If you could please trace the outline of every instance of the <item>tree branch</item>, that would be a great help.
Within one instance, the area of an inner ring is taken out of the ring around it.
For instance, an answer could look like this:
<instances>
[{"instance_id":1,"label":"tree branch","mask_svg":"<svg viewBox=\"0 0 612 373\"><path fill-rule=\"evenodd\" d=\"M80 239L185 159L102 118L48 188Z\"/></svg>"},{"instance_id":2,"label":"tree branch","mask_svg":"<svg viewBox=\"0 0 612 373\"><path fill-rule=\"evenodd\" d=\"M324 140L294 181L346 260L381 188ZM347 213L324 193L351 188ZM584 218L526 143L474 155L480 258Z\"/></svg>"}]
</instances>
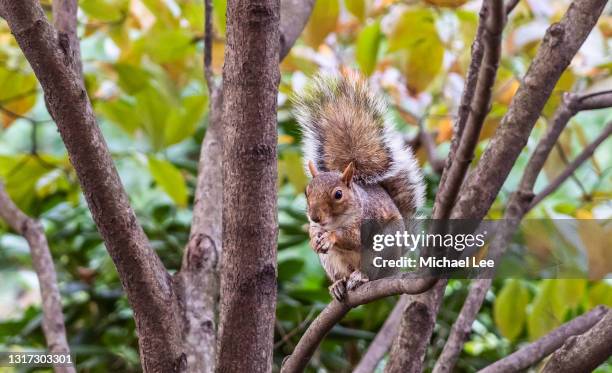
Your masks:
<instances>
[{"instance_id":1,"label":"tree branch","mask_svg":"<svg viewBox=\"0 0 612 373\"><path fill-rule=\"evenodd\" d=\"M77 0L53 0L52 5L52 12L54 24L57 34L59 40L59 44L68 60L68 63L82 80L83 77L82 64L81 60L79 39L77 33L77 15L78 7Z\"/></svg>"},{"instance_id":2,"label":"tree branch","mask_svg":"<svg viewBox=\"0 0 612 373\"><path fill-rule=\"evenodd\" d=\"M301 34L309 19L314 7L316 0L282 0L281 3L280 28L280 45L279 60L281 61L286 57L298 38Z\"/></svg>"},{"instance_id":3,"label":"tree branch","mask_svg":"<svg viewBox=\"0 0 612 373\"><path fill-rule=\"evenodd\" d=\"M56 123L76 172L93 218L117 269L129 301L134 311L139 340L142 364L144 371L171 371L182 364L182 353L178 347L179 333L175 318L177 313L171 279L160 260L151 247L133 211L97 122L82 80L71 66L71 60L52 26L48 22L38 1L32 0L13 1L0 0L0 7L16 40L33 69L44 91L47 108Z\"/></svg>"},{"instance_id":4,"label":"tree branch","mask_svg":"<svg viewBox=\"0 0 612 373\"><path fill-rule=\"evenodd\" d=\"M209 91L208 127L202 145L199 160L197 182L194 199L193 216L189 241L184 253L181 269L175 277L185 328L183 335L183 342L190 372L214 372L216 365L215 357L217 341L216 315L218 311L219 289L219 269L222 250L222 207L219 203L223 198L223 162L222 158L223 140L223 124L221 115L223 106L222 85L214 82L215 78L211 67L212 55L212 19L207 15L212 15L212 4L210 0L206 0L205 19L204 71ZM312 9L313 0L304 0L298 5L293 2L281 4L281 29L285 29L289 33L295 33L295 37L282 34L281 40L291 41L285 43L286 55L305 25Z\"/></svg>"},{"instance_id":5,"label":"tree branch","mask_svg":"<svg viewBox=\"0 0 612 373\"><path fill-rule=\"evenodd\" d=\"M402 295L380 330L374 339L370 344L367 350L354 370L353 373L373 373L378 365L391 346L392 342L396 335L405 309L408 302L408 298L406 295Z\"/></svg>"},{"instance_id":6,"label":"tree branch","mask_svg":"<svg viewBox=\"0 0 612 373\"><path fill-rule=\"evenodd\" d=\"M612 353L611 349L612 343L612 312L608 311L605 316L587 332L581 335L570 337L561 348L555 351L544 367L541 373L558 373L591 372L610 357Z\"/></svg>"},{"instance_id":7,"label":"tree branch","mask_svg":"<svg viewBox=\"0 0 612 373\"><path fill-rule=\"evenodd\" d=\"M453 325L442 352L434 367L433 372L438 373L452 372L457 360L470 333L474 322L493 280L491 279L482 279L472 282L470 290L457 319Z\"/></svg>"},{"instance_id":8,"label":"tree branch","mask_svg":"<svg viewBox=\"0 0 612 373\"><path fill-rule=\"evenodd\" d=\"M445 166L444 160L439 157L436 152L436 146L435 141L432 136L425 128L421 128L419 132L420 142L424 147L427 154L428 159L433 171L438 174L441 174Z\"/></svg>"},{"instance_id":9,"label":"tree branch","mask_svg":"<svg viewBox=\"0 0 612 373\"><path fill-rule=\"evenodd\" d=\"M491 256L500 257L505 250L524 215L542 199L540 199L530 206L532 202L534 185L551 151L570 119L578 112L584 110L599 109L608 106L612 106L612 99L608 102L601 101L599 106L595 106L589 100L598 94L591 94L583 95L566 93L561 104L555 113L546 133L538 143L526 166L517 191L511 197L504 218L507 223L505 236L495 239L490 248ZM491 279L478 279L473 282L467 297L458 318L453 327L442 352L434 368L435 373L451 372L469 335L473 323L482 305L485 295L491 285Z\"/></svg>"},{"instance_id":10,"label":"tree branch","mask_svg":"<svg viewBox=\"0 0 612 373\"><path fill-rule=\"evenodd\" d=\"M42 225L25 214L13 203L5 189L4 185L0 180L0 217L17 233L23 236L29 244L33 264L39 283L41 295L43 316L42 327L47 344L48 352L53 353L70 353L67 340L61 301L61 297L58 286L55 268ZM75 373L74 366L58 366L53 369L57 373Z\"/></svg>"},{"instance_id":11,"label":"tree branch","mask_svg":"<svg viewBox=\"0 0 612 373\"><path fill-rule=\"evenodd\" d=\"M292 354L286 358L281 369L281 373L291 373L303 371L319 344L331 329L335 325L353 308L385 297L402 294L415 294L424 292L436 284L436 280L431 278L424 278L417 274L405 273L392 277L368 282L347 294L347 298L342 302L334 300L322 311L305 332Z\"/></svg>"},{"instance_id":12,"label":"tree branch","mask_svg":"<svg viewBox=\"0 0 612 373\"><path fill-rule=\"evenodd\" d=\"M548 30L541 45L512 102L474 171L470 174L465 182L452 215L455 218L482 218L486 214L507 177L520 152L525 145L532 129L556 83L596 23L606 3L606 0L574 0L560 22L553 24Z\"/></svg>"},{"instance_id":13,"label":"tree branch","mask_svg":"<svg viewBox=\"0 0 612 373\"><path fill-rule=\"evenodd\" d=\"M207 84L209 95L211 101L217 87L214 82L214 74L211 67L212 59L213 28L212 25L212 15L213 9L212 4L212 0L205 0L205 14L204 47L204 73Z\"/></svg>"},{"instance_id":14,"label":"tree branch","mask_svg":"<svg viewBox=\"0 0 612 373\"><path fill-rule=\"evenodd\" d=\"M598 146L608 138L612 133L612 122L609 122L603 132L576 157L566 168L562 173L558 176L547 186L534 197L528 209L530 209L553 192L576 171L576 169L592 156Z\"/></svg>"},{"instance_id":15,"label":"tree branch","mask_svg":"<svg viewBox=\"0 0 612 373\"><path fill-rule=\"evenodd\" d=\"M471 103L468 117L455 154L454 160L446 171L447 175L436 196L436 201L433 214L434 219L444 219L449 217L468 168L472 160L483 123L490 109L491 96L501 53L501 36L505 23L505 14L502 1L490 1L482 3L487 9L487 15L483 35L484 49L483 64L479 70L473 99Z\"/></svg>"},{"instance_id":16,"label":"tree branch","mask_svg":"<svg viewBox=\"0 0 612 373\"><path fill-rule=\"evenodd\" d=\"M223 200L222 246L221 297L218 339L217 372L263 372L272 370L273 341L277 287L276 279L277 217L277 99L280 76L279 65L280 35L280 0L229 0L227 6L227 39L223 71Z\"/></svg>"},{"instance_id":17,"label":"tree branch","mask_svg":"<svg viewBox=\"0 0 612 373\"><path fill-rule=\"evenodd\" d=\"M576 335L581 334L590 329L603 318L606 314L610 314L609 310L603 306L598 306L589 312L574 319L566 323L534 342L527 345L506 357L490 365L479 371L479 373L496 373L515 372L524 370L541 360L563 345L569 337Z\"/></svg>"}]
</instances>

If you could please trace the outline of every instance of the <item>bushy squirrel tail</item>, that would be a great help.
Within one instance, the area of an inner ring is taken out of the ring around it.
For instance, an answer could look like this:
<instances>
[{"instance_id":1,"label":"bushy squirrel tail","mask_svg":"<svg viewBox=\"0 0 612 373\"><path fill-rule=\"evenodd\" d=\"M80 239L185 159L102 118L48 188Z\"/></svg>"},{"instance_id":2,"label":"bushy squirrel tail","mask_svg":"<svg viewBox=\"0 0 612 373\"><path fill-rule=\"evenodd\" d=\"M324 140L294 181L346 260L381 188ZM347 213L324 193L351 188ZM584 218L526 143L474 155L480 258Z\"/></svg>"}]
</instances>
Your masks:
<instances>
[{"instance_id":1,"label":"bushy squirrel tail","mask_svg":"<svg viewBox=\"0 0 612 373\"><path fill-rule=\"evenodd\" d=\"M362 184L379 184L385 188L395 202L404 218L412 218L423 202L424 188L421 172L410 148L405 145L403 138L393 127L387 117L387 105L383 98L372 90L364 79L355 74L341 75L318 75L306 87L303 92L293 98L294 107L303 135L304 162L313 161L319 171L342 171L352 161L355 167L354 180Z\"/></svg>"}]
</instances>

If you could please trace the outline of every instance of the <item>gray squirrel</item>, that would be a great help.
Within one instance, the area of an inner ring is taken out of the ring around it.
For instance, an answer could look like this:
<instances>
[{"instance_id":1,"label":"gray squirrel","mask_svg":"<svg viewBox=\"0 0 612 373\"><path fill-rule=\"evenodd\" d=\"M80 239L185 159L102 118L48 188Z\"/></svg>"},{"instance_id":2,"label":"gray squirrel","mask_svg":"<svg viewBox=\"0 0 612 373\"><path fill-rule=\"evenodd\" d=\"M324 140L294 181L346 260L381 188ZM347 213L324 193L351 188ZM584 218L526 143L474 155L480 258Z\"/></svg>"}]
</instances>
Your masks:
<instances>
[{"instance_id":1,"label":"gray squirrel","mask_svg":"<svg viewBox=\"0 0 612 373\"><path fill-rule=\"evenodd\" d=\"M320 75L311 80L302 93L293 98L295 112L303 134L303 150L305 164L312 178L306 189L307 211L311 246L319 256L322 265L331 281L330 292L337 300L343 300L347 292L372 279L372 274L364 273L361 228L364 221L400 221L414 218L424 199L424 184L420 169L411 151L404 143L403 137L395 131L387 116L387 106L383 98L373 91L364 79L355 74L345 74L340 76Z\"/></svg>"}]
</instances>

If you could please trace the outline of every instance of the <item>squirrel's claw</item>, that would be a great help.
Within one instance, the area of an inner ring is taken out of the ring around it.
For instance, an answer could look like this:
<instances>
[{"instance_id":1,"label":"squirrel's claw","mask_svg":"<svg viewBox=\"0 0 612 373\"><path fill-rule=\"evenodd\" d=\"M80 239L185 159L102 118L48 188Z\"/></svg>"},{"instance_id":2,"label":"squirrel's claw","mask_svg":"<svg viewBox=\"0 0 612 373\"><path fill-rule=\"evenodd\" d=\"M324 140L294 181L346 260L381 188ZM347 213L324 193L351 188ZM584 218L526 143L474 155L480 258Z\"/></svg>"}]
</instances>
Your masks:
<instances>
[{"instance_id":1,"label":"squirrel's claw","mask_svg":"<svg viewBox=\"0 0 612 373\"><path fill-rule=\"evenodd\" d=\"M326 253L332 248L335 243L335 240L333 235L329 232L324 232L320 234L319 234L315 241L315 249L317 253L325 254Z\"/></svg>"},{"instance_id":2,"label":"squirrel's claw","mask_svg":"<svg viewBox=\"0 0 612 373\"><path fill-rule=\"evenodd\" d=\"M341 301L343 300L345 296L347 291L346 286L346 278L341 278L343 279L338 280L332 284L329 288L330 293L336 300Z\"/></svg>"},{"instance_id":3,"label":"squirrel's claw","mask_svg":"<svg viewBox=\"0 0 612 373\"><path fill-rule=\"evenodd\" d=\"M355 289L362 284L368 282L369 278L362 272L358 270L356 270L351 273L348 280L346 285L347 291L350 291Z\"/></svg>"}]
</instances>

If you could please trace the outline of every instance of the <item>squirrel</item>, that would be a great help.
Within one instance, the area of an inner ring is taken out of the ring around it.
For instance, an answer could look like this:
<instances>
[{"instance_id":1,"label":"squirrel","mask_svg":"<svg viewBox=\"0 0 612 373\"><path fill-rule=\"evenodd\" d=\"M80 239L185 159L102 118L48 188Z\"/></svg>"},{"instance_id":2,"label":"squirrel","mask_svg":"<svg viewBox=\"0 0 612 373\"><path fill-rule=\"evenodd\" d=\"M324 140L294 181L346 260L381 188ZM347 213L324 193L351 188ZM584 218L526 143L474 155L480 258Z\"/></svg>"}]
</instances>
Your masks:
<instances>
[{"instance_id":1,"label":"squirrel","mask_svg":"<svg viewBox=\"0 0 612 373\"><path fill-rule=\"evenodd\" d=\"M372 90L364 79L356 74L345 74L341 76L318 75L309 83L301 94L293 97L295 114L303 136L302 144L305 166L312 178L306 188L307 212L310 242L332 284L329 288L331 295L339 301L343 301L347 292L378 276L367 272L364 268L373 268L364 263L361 232L362 224L368 219L375 221L398 221L414 218L424 199L424 185L421 172L410 148L405 146L403 138L393 127L387 115L387 105L383 98Z\"/></svg>"}]
</instances>

